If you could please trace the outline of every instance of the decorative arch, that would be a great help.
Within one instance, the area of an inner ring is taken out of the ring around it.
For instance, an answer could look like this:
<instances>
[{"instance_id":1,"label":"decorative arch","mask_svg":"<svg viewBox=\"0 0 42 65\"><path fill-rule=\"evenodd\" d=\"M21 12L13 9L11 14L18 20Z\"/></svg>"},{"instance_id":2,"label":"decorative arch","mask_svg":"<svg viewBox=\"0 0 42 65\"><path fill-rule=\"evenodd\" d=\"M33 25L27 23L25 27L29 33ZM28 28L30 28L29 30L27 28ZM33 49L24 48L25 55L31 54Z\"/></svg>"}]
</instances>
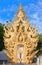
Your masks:
<instances>
[{"instance_id":1,"label":"decorative arch","mask_svg":"<svg viewBox=\"0 0 42 65\"><path fill-rule=\"evenodd\" d=\"M22 6L20 5L19 11L17 12L16 17L17 17L15 22L13 19L13 22L10 26L9 24L4 27L5 32L4 35L4 44L7 51L5 51L5 52L9 58L11 62L17 63L18 59L17 58L17 52L16 54L17 50L17 47L18 45L23 45L23 49L24 55L22 61L21 58L18 60L22 62L23 59L23 62L27 64L32 63L32 61L34 57L38 51L39 50L35 51L33 50L36 50L38 39L37 28L33 27L28 21L28 19L27 19L24 11L23 10ZM22 46L19 47L21 48Z\"/></svg>"}]
</instances>

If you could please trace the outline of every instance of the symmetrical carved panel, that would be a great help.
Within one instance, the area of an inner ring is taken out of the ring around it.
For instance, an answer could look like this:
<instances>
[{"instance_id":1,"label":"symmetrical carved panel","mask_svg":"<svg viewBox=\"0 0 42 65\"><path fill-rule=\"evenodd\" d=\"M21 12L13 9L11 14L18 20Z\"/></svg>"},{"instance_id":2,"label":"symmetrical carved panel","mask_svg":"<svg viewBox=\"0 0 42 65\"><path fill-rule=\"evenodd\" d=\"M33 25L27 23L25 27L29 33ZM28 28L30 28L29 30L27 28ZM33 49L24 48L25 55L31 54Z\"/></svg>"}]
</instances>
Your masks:
<instances>
[{"instance_id":1,"label":"symmetrical carved panel","mask_svg":"<svg viewBox=\"0 0 42 65\"><path fill-rule=\"evenodd\" d=\"M34 57L38 51L35 51L37 46L38 39L37 28L33 27L28 21L27 18L25 19L26 16L24 11L23 10L22 6L20 6L19 10L16 15L17 18L16 21L15 21L10 25L5 26L4 29L5 30L4 37L4 43L6 50L5 52L9 58L11 62L13 62L17 63L17 60L21 61L21 58L19 60L17 57L17 53L16 55L17 49L18 44L19 45L23 45L24 51L23 49L24 53L24 58L22 60L25 62L23 63L29 64L27 63L32 63L32 61Z\"/></svg>"}]
</instances>

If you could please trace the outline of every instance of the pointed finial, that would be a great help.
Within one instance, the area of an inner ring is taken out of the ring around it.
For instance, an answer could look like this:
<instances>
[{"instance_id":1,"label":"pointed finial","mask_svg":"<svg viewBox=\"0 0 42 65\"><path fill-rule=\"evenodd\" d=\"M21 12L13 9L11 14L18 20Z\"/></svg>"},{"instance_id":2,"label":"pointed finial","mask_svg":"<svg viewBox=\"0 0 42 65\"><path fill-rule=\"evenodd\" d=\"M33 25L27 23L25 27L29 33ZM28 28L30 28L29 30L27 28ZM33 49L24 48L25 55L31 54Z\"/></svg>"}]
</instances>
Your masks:
<instances>
[{"instance_id":1,"label":"pointed finial","mask_svg":"<svg viewBox=\"0 0 42 65\"><path fill-rule=\"evenodd\" d=\"M20 5L19 10L22 10L23 8L21 2Z\"/></svg>"},{"instance_id":2,"label":"pointed finial","mask_svg":"<svg viewBox=\"0 0 42 65\"><path fill-rule=\"evenodd\" d=\"M22 5L21 3L18 11L16 15L17 17L22 18L25 16L25 13L23 9Z\"/></svg>"}]
</instances>

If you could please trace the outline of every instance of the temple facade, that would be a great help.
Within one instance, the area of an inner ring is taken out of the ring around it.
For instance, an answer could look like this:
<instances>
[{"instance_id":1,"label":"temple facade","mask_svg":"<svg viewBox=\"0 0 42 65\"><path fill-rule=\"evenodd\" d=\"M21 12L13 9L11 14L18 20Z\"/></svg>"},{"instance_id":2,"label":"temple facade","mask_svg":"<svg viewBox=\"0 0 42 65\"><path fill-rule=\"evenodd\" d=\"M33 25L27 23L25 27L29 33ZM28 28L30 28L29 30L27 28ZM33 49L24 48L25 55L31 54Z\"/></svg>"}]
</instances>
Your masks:
<instances>
[{"instance_id":1,"label":"temple facade","mask_svg":"<svg viewBox=\"0 0 42 65\"><path fill-rule=\"evenodd\" d=\"M10 60L10 62L17 63L21 63L19 62L23 63L28 64L32 63L33 58L34 58L38 51L37 49L36 51L36 48L38 44L37 45L38 40L38 36L37 31L38 33L37 28L34 27L29 23L28 18L27 18L22 6L21 4L18 11L16 14L16 16L12 23L8 24L9 25L4 26L5 33L4 34L4 44L6 49L4 51L9 58Z\"/></svg>"}]
</instances>

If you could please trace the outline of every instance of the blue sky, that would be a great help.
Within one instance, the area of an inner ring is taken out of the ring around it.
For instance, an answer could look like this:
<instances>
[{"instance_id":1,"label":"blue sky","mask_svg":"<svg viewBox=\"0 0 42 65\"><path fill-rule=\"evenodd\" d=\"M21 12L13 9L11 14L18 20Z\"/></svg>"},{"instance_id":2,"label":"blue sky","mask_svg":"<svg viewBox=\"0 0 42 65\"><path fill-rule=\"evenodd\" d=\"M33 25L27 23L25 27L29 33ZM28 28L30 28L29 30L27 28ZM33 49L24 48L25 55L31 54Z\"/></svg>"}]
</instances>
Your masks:
<instances>
[{"instance_id":1,"label":"blue sky","mask_svg":"<svg viewBox=\"0 0 42 65\"><path fill-rule=\"evenodd\" d=\"M20 2L22 3L24 10L25 11L30 23L31 23L37 26L38 28L38 33L42 33L42 0L0 0L0 23L6 24L7 19L8 20L12 20L19 8Z\"/></svg>"}]
</instances>

